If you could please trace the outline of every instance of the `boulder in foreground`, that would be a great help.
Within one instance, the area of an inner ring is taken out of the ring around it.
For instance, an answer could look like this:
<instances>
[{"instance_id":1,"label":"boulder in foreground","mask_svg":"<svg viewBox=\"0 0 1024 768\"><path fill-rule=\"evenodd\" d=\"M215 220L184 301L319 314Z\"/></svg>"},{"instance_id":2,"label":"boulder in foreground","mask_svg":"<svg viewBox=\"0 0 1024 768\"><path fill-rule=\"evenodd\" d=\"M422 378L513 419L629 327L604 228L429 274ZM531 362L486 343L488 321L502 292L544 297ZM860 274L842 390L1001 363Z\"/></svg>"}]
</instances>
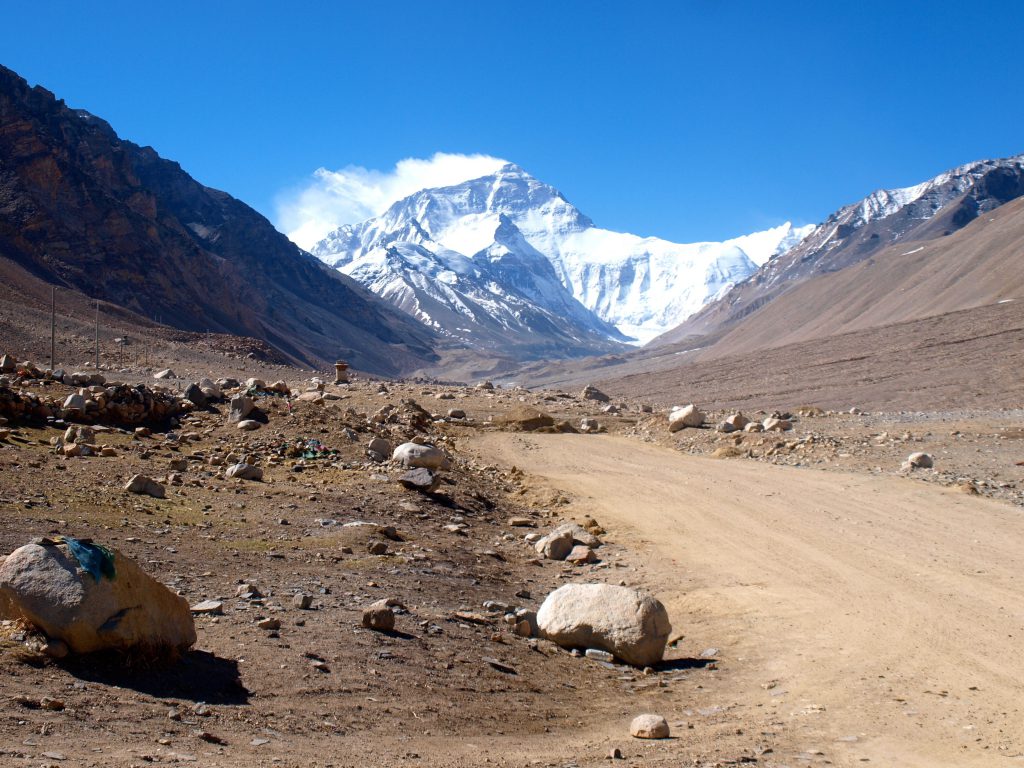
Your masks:
<instances>
[{"instance_id":1,"label":"boulder in foreground","mask_svg":"<svg viewBox=\"0 0 1024 768\"><path fill-rule=\"evenodd\" d=\"M640 667L653 665L661 660L671 627L666 609L658 599L630 588L603 584L567 584L548 595L538 612L537 618L539 635L566 648L598 648L608 651L626 663Z\"/></svg>"},{"instance_id":2,"label":"boulder in foreground","mask_svg":"<svg viewBox=\"0 0 1024 768\"><path fill-rule=\"evenodd\" d=\"M53 639L62 640L74 654L106 650L131 650L160 654L184 651L196 642L195 628L187 601L148 575L134 562L116 551L94 545L86 540L57 538L39 540L19 548L9 555L0 567L0 610L4 618L25 620Z\"/></svg>"}]
</instances>

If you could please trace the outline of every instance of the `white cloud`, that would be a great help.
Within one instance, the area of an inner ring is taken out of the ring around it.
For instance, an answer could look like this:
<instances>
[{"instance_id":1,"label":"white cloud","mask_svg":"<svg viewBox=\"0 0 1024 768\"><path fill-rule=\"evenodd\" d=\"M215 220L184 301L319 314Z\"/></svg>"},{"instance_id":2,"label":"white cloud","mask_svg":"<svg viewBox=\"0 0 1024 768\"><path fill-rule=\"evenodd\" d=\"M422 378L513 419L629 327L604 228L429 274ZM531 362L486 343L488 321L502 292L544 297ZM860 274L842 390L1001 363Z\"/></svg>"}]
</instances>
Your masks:
<instances>
[{"instance_id":1,"label":"white cloud","mask_svg":"<svg viewBox=\"0 0 1024 768\"><path fill-rule=\"evenodd\" d=\"M278 196L276 203L276 223L296 244L308 249L340 225L356 223L384 212L391 204L422 189L456 184L492 173L508 161L490 156L437 153L427 159L409 158L399 161L391 171L382 171L356 166L348 166L334 172L320 167L307 185Z\"/></svg>"}]
</instances>

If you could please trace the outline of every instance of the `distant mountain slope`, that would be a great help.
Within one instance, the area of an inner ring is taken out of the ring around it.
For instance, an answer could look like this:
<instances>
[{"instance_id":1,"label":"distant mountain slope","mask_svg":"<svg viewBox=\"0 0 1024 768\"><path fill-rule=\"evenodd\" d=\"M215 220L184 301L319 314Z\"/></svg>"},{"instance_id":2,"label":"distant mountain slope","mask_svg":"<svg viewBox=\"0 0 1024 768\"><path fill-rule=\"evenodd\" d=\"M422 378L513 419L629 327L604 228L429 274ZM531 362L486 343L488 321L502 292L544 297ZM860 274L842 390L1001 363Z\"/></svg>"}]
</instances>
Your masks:
<instances>
[{"instance_id":1,"label":"distant mountain slope","mask_svg":"<svg viewBox=\"0 0 1024 768\"><path fill-rule=\"evenodd\" d=\"M422 190L392 205L384 214L354 226L343 226L312 248L314 255L354 277L429 324L440 322L436 314L443 305L447 312L466 315L462 334L487 336L458 305L474 295L491 295L496 314L514 319L524 299L532 301L537 312L558 319L558 334L571 336L594 352L624 336L645 340L677 324L723 290L746 278L774 253L800 239L806 232L787 225L724 243L679 244L600 229L557 190L510 163L492 174L448 187ZM423 258L426 252L451 265L455 254L477 266L432 292L429 285L412 286L415 259L398 259L401 254L414 252ZM528 297L518 294L528 268L545 284ZM512 334L543 335L544 331L511 321L505 324ZM492 269L495 244L504 254L498 276ZM389 277L382 252L389 250L393 270ZM540 267L538 254L549 261L551 270Z\"/></svg>"},{"instance_id":2,"label":"distant mountain slope","mask_svg":"<svg viewBox=\"0 0 1024 768\"><path fill-rule=\"evenodd\" d=\"M1024 198L1020 198L981 216L948 237L906 242L885 249L840 271L814 276L793 287L727 332L710 348L695 355L699 358L746 352L827 337L1009 301L1024 302Z\"/></svg>"},{"instance_id":3,"label":"distant mountain slope","mask_svg":"<svg viewBox=\"0 0 1024 768\"><path fill-rule=\"evenodd\" d=\"M109 124L83 111L70 109L42 87L32 88L15 73L0 66L0 259L8 259L42 279L108 301L180 329L231 333L261 338L300 363L345 358L361 369L394 375L434 361L436 337L426 328L393 309L352 280L324 266L291 243L262 216L228 194L202 186L173 162L161 158L154 150L119 139Z\"/></svg>"},{"instance_id":4,"label":"distant mountain slope","mask_svg":"<svg viewBox=\"0 0 1024 768\"><path fill-rule=\"evenodd\" d=\"M979 217L1024 194L1024 155L1001 160L976 162L958 167L913 187L875 192L859 202L838 210L793 248L767 263L747 281L740 283L679 326L656 340L656 344L673 343L691 336L719 336L797 285L816 276L838 271L869 258L896 244L934 240L951 234Z\"/></svg>"}]
</instances>

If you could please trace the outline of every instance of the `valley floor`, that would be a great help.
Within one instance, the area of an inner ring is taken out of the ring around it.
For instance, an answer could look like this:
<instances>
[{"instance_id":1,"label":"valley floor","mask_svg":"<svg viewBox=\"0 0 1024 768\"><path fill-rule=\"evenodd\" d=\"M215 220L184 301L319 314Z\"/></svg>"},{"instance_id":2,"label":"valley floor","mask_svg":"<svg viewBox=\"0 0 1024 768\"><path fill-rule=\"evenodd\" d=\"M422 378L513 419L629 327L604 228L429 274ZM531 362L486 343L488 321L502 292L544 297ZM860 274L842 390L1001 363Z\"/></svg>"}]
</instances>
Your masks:
<instances>
[{"instance_id":1,"label":"valley floor","mask_svg":"<svg viewBox=\"0 0 1024 768\"><path fill-rule=\"evenodd\" d=\"M669 434L664 413L645 413L639 400L623 400L618 414L604 412L605 404L562 393L358 380L350 386L327 387L328 400L260 398L266 424L252 433L227 424L224 404L188 415L175 437L113 429L96 438L114 449L115 457L64 457L50 443L63 429L11 423L0 441L0 551L8 552L40 534L69 533L112 545L190 601L222 600L223 616L197 616L199 642L178 667L123 667L96 659L56 663L25 652L14 626L0 631L0 756L4 765L389 766L603 766L616 747L630 766L823 765L978 766L1021 756L1024 739L1016 696L1024 662L1016 652L1024 539L1021 411L850 415L820 412L796 419L793 432L720 434L710 428ZM601 581L645 588L666 602L674 627L665 661L650 673L573 656L549 642L518 637L486 601L536 608L550 590L569 581ZM366 441L378 433L398 442L417 435L443 446L456 461L439 493L424 495L400 488L397 467L367 460ZM608 530L597 563L579 566L540 560L522 535L590 514ZM499 430L500 419L524 408L539 408L578 426L582 417L599 418L607 434L539 434ZM404 602L394 635L360 628L362 607L385 596ZM165 499L131 496L121 486L136 471L161 478L186 463ZM641 712L660 712L673 728L669 741L630 739L629 720ZM262 483L226 479L222 467L233 456L248 456L266 471ZM310 437L339 452L323 459L289 459L280 448ZM160 360L190 375L233 373L205 358ZM936 469L901 476L901 459L921 449L936 456ZM132 369L107 374L152 383L151 370ZM291 606L297 590L314 595L311 611ZM240 583L256 585L264 598L236 596ZM36 390L63 398L71 389L51 383ZM388 544L385 556L367 554L374 541ZM260 628L265 617L280 618L279 630ZM528 518L534 529L510 525L516 516ZM293 391L307 387L290 368ZM188 379L163 382L180 390Z\"/></svg>"}]
</instances>

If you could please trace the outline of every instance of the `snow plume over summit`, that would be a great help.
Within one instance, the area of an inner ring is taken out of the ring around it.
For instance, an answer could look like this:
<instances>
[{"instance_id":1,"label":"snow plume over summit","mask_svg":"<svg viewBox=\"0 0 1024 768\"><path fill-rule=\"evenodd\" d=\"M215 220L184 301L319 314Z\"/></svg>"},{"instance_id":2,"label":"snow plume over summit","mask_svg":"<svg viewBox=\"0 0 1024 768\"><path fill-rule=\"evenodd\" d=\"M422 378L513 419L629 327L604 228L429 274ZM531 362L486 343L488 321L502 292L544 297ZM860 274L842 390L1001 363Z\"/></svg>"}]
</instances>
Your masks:
<instances>
[{"instance_id":1,"label":"snow plume over summit","mask_svg":"<svg viewBox=\"0 0 1024 768\"><path fill-rule=\"evenodd\" d=\"M438 152L429 158L408 158L398 161L391 171L383 171L352 165L333 171L322 167L314 172L309 184L281 195L276 202L278 226L297 244L307 250L339 226L358 223L382 213L393 203L423 189L445 187L493 173L506 164L505 160L481 154L455 154Z\"/></svg>"}]
</instances>

